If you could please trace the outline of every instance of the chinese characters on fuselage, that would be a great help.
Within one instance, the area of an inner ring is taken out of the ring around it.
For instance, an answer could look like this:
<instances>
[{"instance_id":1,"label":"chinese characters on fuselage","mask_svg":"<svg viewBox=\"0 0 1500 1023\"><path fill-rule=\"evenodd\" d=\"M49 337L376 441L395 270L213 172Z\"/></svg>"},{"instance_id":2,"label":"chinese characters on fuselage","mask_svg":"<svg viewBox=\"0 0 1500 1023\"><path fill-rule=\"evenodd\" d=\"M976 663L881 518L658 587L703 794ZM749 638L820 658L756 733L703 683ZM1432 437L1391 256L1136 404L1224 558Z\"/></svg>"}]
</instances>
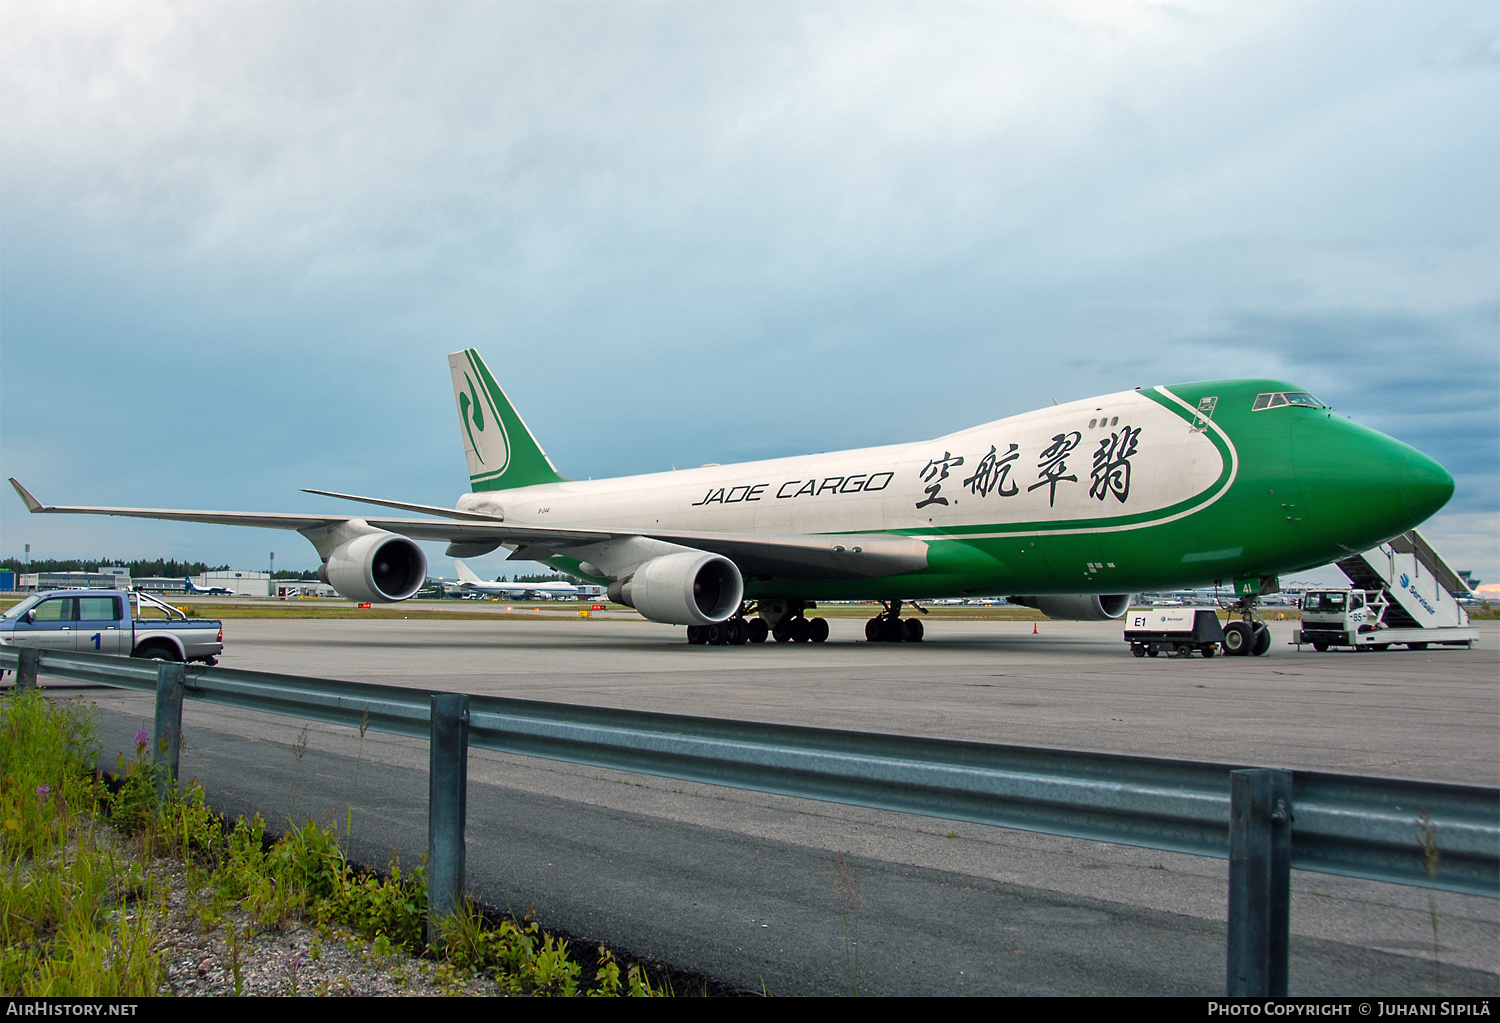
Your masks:
<instances>
[{"instance_id":1,"label":"chinese characters on fuselage","mask_svg":"<svg viewBox=\"0 0 1500 1023\"><path fill-rule=\"evenodd\" d=\"M1112 494L1121 504L1129 499L1132 458L1137 453L1141 429L1126 425L1099 442L1093 456L1088 496L1103 501ZM1080 482L1075 470L1071 471L1069 465L1082 441L1081 430L1054 434L1050 442L1037 456L1037 482L1027 488L1027 493L1046 486L1050 506L1055 506L1058 487L1063 484ZM998 445L991 445L988 453L980 459L973 473L961 483L976 497L987 497L993 494L1003 498L1015 497L1021 490L1009 475L1021 455L1019 444L1007 442L1007 451L1001 455ZM945 451L941 458L930 460L919 474L927 497L914 505L918 509L934 504L949 504L939 491L951 468L964 464L964 458Z\"/></svg>"},{"instance_id":2,"label":"chinese characters on fuselage","mask_svg":"<svg viewBox=\"0 0 1500 1023\"><path fill-rule=\"evenodd\" d=\"M914 506L919 509L935 504L949 505L948 499L938 496L943 481L947 479L950 470L964 464L963 456L955 457L945 450L941 459L930 460L920 474L923 483L928 484L925 488L927 498Z\"/></svg>"},{"instance_id":3,"label":"chinese characters on fuselage","mask_svg":"<svg viewBox=\"0 0 1500 1023\"><path fill-rule=\"evenodd\" d=\"M1091 486L1089 494L1102 502L1108 494L1113 494L1119 502L1124 503L1129 495L1131 468L1130 459L1137 451L1137 443L1141 432L1140 428L1133 429L1128 426L1100 441L1094 455L1093 467L1091 471Z\"/></svg>"}]
</instances>

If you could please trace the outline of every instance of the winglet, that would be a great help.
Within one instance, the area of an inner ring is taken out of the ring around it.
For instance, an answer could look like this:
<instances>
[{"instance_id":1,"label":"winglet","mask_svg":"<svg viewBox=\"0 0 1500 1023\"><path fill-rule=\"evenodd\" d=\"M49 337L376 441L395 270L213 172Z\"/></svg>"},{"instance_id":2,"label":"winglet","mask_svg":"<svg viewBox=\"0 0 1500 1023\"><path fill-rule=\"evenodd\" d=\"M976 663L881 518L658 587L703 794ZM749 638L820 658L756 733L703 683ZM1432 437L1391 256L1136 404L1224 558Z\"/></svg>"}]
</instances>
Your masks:
<instances>
[{"instance_id":1,"label":"winglet","mask_svg":"<svg viewBox=\"0 0 1500 1023\"><path fill-rule=\"evenodd\" d=\"M15 478L11 477L9 481L31 513L44 512L47 508L40 502Z\"/></svg>"}]
</instances>

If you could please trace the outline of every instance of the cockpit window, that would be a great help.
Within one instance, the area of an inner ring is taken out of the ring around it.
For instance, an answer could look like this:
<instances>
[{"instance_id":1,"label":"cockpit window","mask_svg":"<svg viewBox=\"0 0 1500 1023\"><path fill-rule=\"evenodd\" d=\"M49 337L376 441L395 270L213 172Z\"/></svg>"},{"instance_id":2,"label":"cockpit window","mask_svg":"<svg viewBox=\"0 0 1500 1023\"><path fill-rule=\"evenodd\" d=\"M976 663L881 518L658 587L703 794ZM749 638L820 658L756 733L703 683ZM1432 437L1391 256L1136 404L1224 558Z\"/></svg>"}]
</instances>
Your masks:
<instances>
[{"instance_id":1,"label":"cockpit window","mask_svg":"<svg viewBox=\"0 0 1500 1023\"><path fill-rule=\"evenodd\" d=\"M1327 407L1323 403L1307 392L1269 392L1257 395L1252 408L1253 412L1270 408L1290 405L1317 408Z\"/></svg>"}]
</instances>

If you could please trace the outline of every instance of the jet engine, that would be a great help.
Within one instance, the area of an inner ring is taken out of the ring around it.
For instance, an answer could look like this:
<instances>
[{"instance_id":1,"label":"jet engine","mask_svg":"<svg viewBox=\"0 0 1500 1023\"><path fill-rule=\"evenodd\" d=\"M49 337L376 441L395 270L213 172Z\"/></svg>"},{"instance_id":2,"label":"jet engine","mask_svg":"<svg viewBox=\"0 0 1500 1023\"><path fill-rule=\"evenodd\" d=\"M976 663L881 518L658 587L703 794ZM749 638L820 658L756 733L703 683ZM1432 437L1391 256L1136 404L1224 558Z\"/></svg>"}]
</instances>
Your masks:
<instances>
[{"instance_id":1,"label":"jet engine","mask_svg":"<svg viewBox=\"0 0 1500 1023\"><path fill-rule=\"evenodd\" d=\"M1037 609L1049 618L1059 620L1086 621L1102 621L1118 619L1124 616L1132 601L1134 595L1055 594L1035 596L1012 596L1007 598L1010 603Z\"/></svg>"},{"instance_id":2,"label":"jet engine","mask_svg":"<svg viewBox=\"0 0 1500 1023\"><path fill-rule=\"evenodd\" d=\"M634 607L650 620L677 625L705 625L725 621L737 612L743 597L743 580L735 564L723 556L704 552L684 551L651 559L640 565L630 578L609 584L608 595L611 600Z\"/></svg>"},{"instance_id":3,"label":"jet engine","mask_svg":"<svg viewBox=\"0 0 1500 1023\"><path fill-rule=\"evenodd\" d=\"M355 602L383 603L404 600L416 593L425 581L427 564L424 553L414 541L390 532L380 531L358 536L335 549L317 572L318 577L334 587L341 595Z\"/></svg>"}]
</instances>

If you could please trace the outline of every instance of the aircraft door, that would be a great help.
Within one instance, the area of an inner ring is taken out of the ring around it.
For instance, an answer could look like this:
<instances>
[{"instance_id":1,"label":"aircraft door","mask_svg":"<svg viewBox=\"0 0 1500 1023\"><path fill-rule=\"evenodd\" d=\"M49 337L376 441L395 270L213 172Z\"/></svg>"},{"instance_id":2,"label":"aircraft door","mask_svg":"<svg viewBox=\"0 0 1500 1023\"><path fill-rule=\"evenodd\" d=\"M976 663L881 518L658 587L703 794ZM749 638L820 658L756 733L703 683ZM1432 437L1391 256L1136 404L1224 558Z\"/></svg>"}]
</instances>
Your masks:
<instances>
[{"instance_id":1,"label":"aircraft door","mask_svg":"<svg viewBox=\"0 0 1500 1023\"><path fill-rule=\"evenodd\" d=\"M116 596L77 597L79 607L76 634L76 649L82 652L96 652L108 654L130 653L128 649L121 649L128 645L129 637L120 629L120 622L123 617L120 597Z\"/></svg>"},{"instance_id":2,"label":"aircraft door","mask_svg":"<svg viewBox=\"0 0 1500 1023\"><path fill-rule=\"evenodd\" d=\"M11 635L13 643L49 651L65 651L72 652L75 648L76 612L76 597L57 597L44 600L33 606L21 620L17 622Z\"/></svg>"}]
</instances>

